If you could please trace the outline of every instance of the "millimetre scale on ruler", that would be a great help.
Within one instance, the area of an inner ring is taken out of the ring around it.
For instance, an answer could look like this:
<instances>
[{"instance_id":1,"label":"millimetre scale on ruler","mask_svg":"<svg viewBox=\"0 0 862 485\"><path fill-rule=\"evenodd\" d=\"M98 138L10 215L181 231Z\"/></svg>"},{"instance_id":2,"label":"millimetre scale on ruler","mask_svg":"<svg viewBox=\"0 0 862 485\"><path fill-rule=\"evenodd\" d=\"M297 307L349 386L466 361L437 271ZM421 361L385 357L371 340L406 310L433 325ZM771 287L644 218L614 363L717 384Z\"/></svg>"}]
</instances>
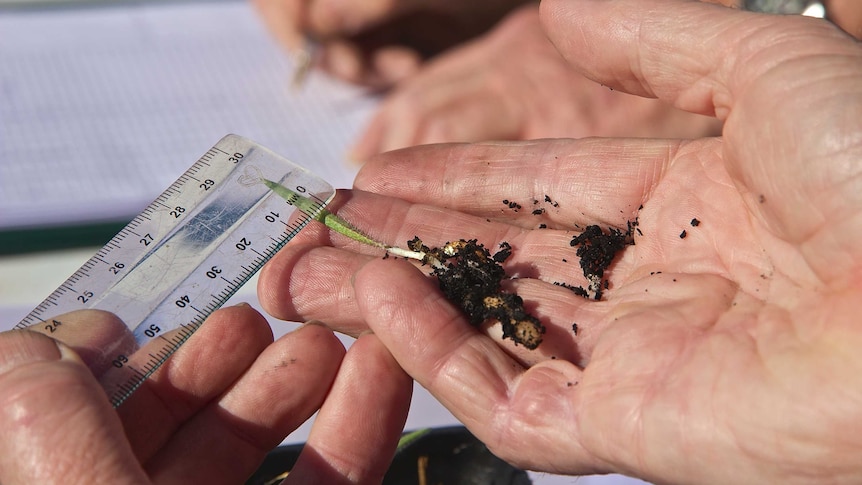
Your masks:
<instances>
[{"instance_id":1,"label":"millimetre scale on ruler","mask_svg":"<svg viewBox=\"0 0 862 485\"><path fill-rule=\"evenodd\" d=\"M95 372L115 407L119 406L197 330L211 313L218 309L251 277L331 201L336 191L320 177L251 141L235 134L222 139L14 328L33 328L74 348ZM274 193L262 181L275 181L312 202L299 209ZM78 310L100 310L93 312L69 314Z\"/></svg>"}]
</instances>

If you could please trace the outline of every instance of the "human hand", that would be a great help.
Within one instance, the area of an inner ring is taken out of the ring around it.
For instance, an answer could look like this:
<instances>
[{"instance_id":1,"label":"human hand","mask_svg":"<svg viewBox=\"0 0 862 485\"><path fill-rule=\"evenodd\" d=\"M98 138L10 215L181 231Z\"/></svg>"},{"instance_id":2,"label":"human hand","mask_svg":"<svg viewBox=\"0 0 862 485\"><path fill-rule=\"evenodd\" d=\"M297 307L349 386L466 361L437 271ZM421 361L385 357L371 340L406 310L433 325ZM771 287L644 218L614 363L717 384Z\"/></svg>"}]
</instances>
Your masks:
<instances>
[{"instance_id":1,"label":"human hand","mask_svg":"<svg viewBox=\"0 0 862 485\"><path fill-rule=\"evenodd\" d=\"M547 38L540 25L538 4L528 4L514 11L489 33L469 43L452 49L426 64L418 73L398 84L385 98L351 151L352 158L363 161L378 153L419 144L492 140L601 136L656 137L663 138L695 138L720 134L722 124L713 118L681 111L662 101L644 98L609 89L585 77L570 66Z\"/></svg>"},{"instance_id":2,"label":"human hand","mask_svg":"<svg viewBox=\"0 0 862 485\"><path fill-rule=\"evenodd\" d=\"M284 437L320 409L306 446L285 483L334 483L379 482L387 468L405 421L412 383L372 334L358 339L347 352L331 332L321 325L305 325L274 342L267 320L246 305L216 311L201 329L127 400L115 412L101 387L73 350L33 331L16 331L0 333L0 463L0 483L40 483L242 483L258 467L266 452L280 443ZM90 311L66 314L64 324L104 323L104 313Z\"/></svg>"},{"instance_id":3,"label":"human hand","mask_svg":"<svg viewBox=\"0 0 862 485\"><path fill-rule=\"evenodd\" d=\"M382 89L414 74L425 59L488 29L513 7L530 0L477 1L465 2L454 0L379 0L356 2L347 2L339 0L252 0L271 32L290 52L297 52L305 47L306 38L314 39L318 45L316 64L325 71L346 81Z\"/></svg>"},{"instance_id":4,"label":"human hand","mask_svg":"<svg viewBox=\"0 0 862 485\"><path fill-rule=\"evenodd\" d=\"M542 1L542 18L551 39L579 72L614 89L659 98L685 110L718 117L724 124L722 138L687 141L591 139L425 146L378 155L362 168L352 192L341 195L339 213L378 240L401 245L416 234L431 246L459 238L476 238L490 248L505 240L515 249L505 267L518 278L510 282L548 329L541 347L531 352L474 329L420 271L404 262L359 252L356 244L322 230L301 234L307 244L287 247L262 273L260 295L266 309L281 318L318 318L352 334L370 327L410 375L427 388L499 456L525 468L575 474L617 472L666 483L853 483L862 481L862 438L856 430L862 418L862 336L856 307L862 294L862 177L862 88L862 46L822 20L761 15L694 2L656 0ZM640 229L606 274L611 284L602 301L586 301L553 282L584 285L570 239L588 223L623 228L637 216ZM560 204L537 216L526 210L514 213L500 201L513 199L527 208L546 195Z\"/></svg>"}]
</instances>

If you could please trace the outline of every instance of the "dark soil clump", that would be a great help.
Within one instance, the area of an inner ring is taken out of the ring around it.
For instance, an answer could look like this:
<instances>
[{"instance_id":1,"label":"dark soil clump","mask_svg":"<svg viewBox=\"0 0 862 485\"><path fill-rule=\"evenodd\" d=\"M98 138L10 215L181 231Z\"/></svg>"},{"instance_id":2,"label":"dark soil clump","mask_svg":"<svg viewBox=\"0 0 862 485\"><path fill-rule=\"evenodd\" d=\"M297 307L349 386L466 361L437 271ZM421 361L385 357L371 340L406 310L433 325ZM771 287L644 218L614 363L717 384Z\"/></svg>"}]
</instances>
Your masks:
<instances>
[{"instance_id":1,"label":"dark soil clump","mask_svg":"<svg viewBox=\"0 0 862 485\"><path fill-rule=\"evenodd\" d=\"M524 310L522 298L516 294L504 292L501 288L501 280L508 278L501 264L512 255L512 249L508 243L501 243L499 251L492 255L489 250L475 240L461 240L447 243L442 248L429 248L417 237L407 243L410 250L423 252L427 255L423 263L432 265L432 275L436 276L440 287L447 299L461 308L467 316L472 325L477 326L490 318L501 322L504 339L508 338L530 349L535 349L541 343L545 328L538 319Z\"/></svg>"},{"instance_id":2,"label":"dark soil clump","mask_svg":"<svg viewBox=\"0 0 862 485\"><path fill-rule=\"evenodd\" d=\"M600 300L604 289L608 288L609 284L604 275L605 270L609 267L620 250L629 245L634 244L632 236L632 230L637 228L637 221L628 224L627 232L612 228L605 232L597 225L588 225L580 235L574 237L570 243L572 247L577 247L576 255L580 258L580 264L584 275L589 281L588 289L584 289L580 287L572 288L579 295L588 297L592 295L593 299Z\"/></svg>"}]
</instances>

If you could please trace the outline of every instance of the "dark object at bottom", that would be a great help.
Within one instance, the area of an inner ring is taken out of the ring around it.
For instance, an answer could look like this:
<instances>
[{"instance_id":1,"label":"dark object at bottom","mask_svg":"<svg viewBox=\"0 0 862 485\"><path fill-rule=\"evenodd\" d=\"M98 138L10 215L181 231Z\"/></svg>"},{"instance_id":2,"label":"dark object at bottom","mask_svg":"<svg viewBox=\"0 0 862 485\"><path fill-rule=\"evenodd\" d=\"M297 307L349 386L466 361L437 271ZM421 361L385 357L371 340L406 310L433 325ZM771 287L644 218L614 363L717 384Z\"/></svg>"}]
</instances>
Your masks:
<instances>
[{"instance_id":1,"label":"dark object at bottom","mask_svg":"<svg viewBox=\"0 0 862 485\"><path fill-rule=\"evenodd\" d=\"M448 485L528 485L532 483L526 472L512 466L490 453L486 446L477 439L462 426L436 428L407 445L396 455L383 481L383 485L404 485L419 484L420 473L424 473L425 482L429 485L443 484ZM247 485L261 485L292 468L298 457L303 445L280 446L268 454L263 464L247 482Z\"/></svg>"}]
</instances>

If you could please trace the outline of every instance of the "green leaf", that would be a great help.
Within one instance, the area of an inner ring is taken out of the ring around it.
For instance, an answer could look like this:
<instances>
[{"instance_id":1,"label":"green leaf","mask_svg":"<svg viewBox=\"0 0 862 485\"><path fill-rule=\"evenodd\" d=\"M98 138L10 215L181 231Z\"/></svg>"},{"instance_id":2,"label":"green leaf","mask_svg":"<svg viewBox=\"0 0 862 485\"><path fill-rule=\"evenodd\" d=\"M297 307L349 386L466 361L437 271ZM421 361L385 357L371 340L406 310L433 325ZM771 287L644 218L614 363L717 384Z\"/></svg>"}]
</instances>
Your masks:
<instances>
[{"instance_id":1,"label":"green leaf","mask_svg":"<svg viewBox=\"0 0 862 485\"><path fill-rule=\"evenodd\" d=\"M307 214L311 216L316 220L323 223L332 230L361 243L372 246L387 249L386 245L375 240L364 234L342 218L321 207L312 200L287 188L282 185L267 179L261 179L264 184L290 204Z\"/></svg>"}]
</instances>

